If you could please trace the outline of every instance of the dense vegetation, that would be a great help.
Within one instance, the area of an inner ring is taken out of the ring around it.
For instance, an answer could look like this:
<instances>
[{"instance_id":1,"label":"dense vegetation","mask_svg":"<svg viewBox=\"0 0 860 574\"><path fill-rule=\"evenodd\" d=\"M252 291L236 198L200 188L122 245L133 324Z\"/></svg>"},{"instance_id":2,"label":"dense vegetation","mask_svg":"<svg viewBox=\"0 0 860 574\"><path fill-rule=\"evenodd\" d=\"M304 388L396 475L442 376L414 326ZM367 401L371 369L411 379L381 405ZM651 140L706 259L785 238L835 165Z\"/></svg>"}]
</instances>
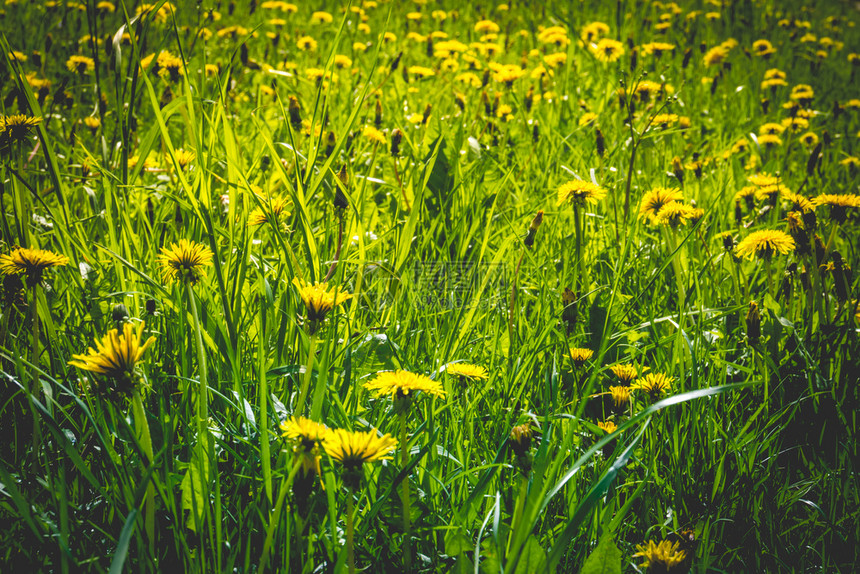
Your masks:
<instances>
[{"instance_id":1,"label":"dense vegetation","mask_svg":"<svg viewBox=\"0 0 860 574\"><path fill-rule=\"evenodd\" d=\"M853 571L860 558L857 414L860 377L858 290L860 131L858 12L849 2L710 0L706 2L600 1L481 4L420 1L294 4L278 1L123 2L6 0L0 20L0 198L2 205L0 352L0 561L3 571L392 572L700 572Z\"/></svg>"}]
</instances>

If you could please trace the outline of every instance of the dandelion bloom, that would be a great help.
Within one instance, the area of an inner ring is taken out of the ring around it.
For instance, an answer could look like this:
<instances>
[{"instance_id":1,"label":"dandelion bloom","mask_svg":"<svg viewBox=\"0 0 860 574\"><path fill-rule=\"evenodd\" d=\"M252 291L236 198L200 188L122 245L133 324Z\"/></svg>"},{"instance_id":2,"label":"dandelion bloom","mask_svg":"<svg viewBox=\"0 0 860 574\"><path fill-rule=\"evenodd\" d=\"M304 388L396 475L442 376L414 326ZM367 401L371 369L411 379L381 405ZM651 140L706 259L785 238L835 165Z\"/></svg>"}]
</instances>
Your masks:
<instances>
[{"instance_id":1,"label":"dandelion bloom","mask_svg":"<svg viewBox=\"0 0 860 574\"><path fill-rule=\"evenodd\" d=\"M656 399L667 392L671 387L673 378L661 373L648 373L631 385L631 388L644 391Z\"/></svg>"},{"instance_id":2,"label":"dandelion bloom","mask_svg":"<svg viewBox=\"0 0 860 574\"><path fill-rule=\"evenodd\" d=\"M610 27L603 22L595 21L584 26L581 32L581 39L585 42L591 42L596 40L610 31ZM561 32L564 33L564 29L560 28Z\"/></svg>"},{"instance_id":3,"label":"dandelion bloom","mask_svg":"<svg viewBox=\"0 0 860 574\"><path fill-rule=\"evenodd\" d=\"M492 21L488 20L481 20L474 25L474 31L478 33L497 33L500 31L500 27Z\"/></svg>"},{"instance_id":4,"label":"dandelion bloom","mask_svg":"<svg viewBox=\"0 0 860 574\"><path fill-rule=\"evenodd\" d=\"M594 354L593 350L585 348L569 348L569 355L571 359L575 365L580 366L592 358Z\"/></svg>"},{"instance_id":5,"label":"dandelion bloom","mask_svg":"<svg viewBox=\"0 0 860 574\"><path fill-rule=\"evenodd\" d=\"M609 390L610 396L616 408L623 408L630 402L630 395L629 388L624 386L611 386Z\"/></svg>"},{"instance_id":6,"label":"dandelion bloom","mask_svg":"<svg viewBox=\"0 0 860 574\"><path fill-rule=\"evenodd\" d=\"M761 230L752 233L742 240L741 240L736 249L736 254L740 257L745 257L752 258L754 255L760 258L769 259L774 253L787 254L795 249L795 243L793 238L787 233L777 230Z\"/></svg>"},{"instance_id":7,"label":"dandelion bloom","mask_svg":"<svg viewBox=\"0 0 860 574\"><path fill-rule=\"evenodd\" d=\"M610 366L610 371L619 379L622 384L628 385L638 376L638 372L635 366L631 364L618 364Z\"/></svg>"},{"instance_id":8,"label":"dandelion bloom","mask_svg":"<svg viewBox=\"0 0 860 574\"><path fill-rule=\"evenodd\" d=\"M624 45L622 42L608 38L602 38L595 44L591 44L589 48L591 51L599 61L610 63L617 61L625 52Z\"/></svg>"},{"instance_id":9,"label":"dandelion bloom","mask_svg":"<svg viewBox=\"0 0 860 574\"><path fill-rule=\"evenodd\" d=\"M43 119L20 114L0 117L0 146L5 142L22 142L29 136L31 132Z\"/></svg>"},{"instance_id":10,"label":"dandelion bloom","mask_svg":"<svg viewBox=\"0 0 860 574\"><path fill-rule=\"evenodd\" d=\"M362 135L367 138L372 142L381 144L385 145L387 142L384 133L378 129L372 126L365 126L362 131Z\"/></svg>"},{"instance_id":11,"label":"dandelion bloom","mask_svg":"<svg viewBox=\"0 0 860 574\"><path fill-rule=\"evenodd\" d=\"M680 225L684 225L691 220L696 220L700 218L704 215L704 211L680 202L670 202L659 210L655 221L660 224L668 225L674 229Z\"/></svg>"},{"instance_id":12,"label":"dandelion bloom","mask_svg":"<svg viewBox=\"0 0 860 574\"><path fill-rule=\"evenodd\" d=\"M140 322L136 331L131 323L124 323L122 334L116 329L112 329L100 340L95 341L96 349L89 348L87 354L78 354L72 355L72 360L68 364L104 377L111 380L114 384L113 390L129 394L134 388L134 374L136 365L142 360L144 352L156 341L153 336L142 342L144 323Z\"/></svg>"},{"instance_id":13,"label":"dandelion bloom","mask_svg":"<svg viewBox=\"0 0 860 574\"><path fill-rule=\"evenodd\" d=\"M391 453L396 449L397 440L387 434L380 436L375 429L368 432L354 432L341 429L336 429L329 432L323 442L323 448L331 457L342 465L344 482L347 487L353 490L357 489L360 483L362 467L365 463L392 459Z\"/></svg>"},{"instance_id":14,"label":"dandelion bloom","mask_svg":"<svg viewBox=\"0 0 860 574\"><path fill-rule=\"evenodd\" d=\"M66 266L69 262L68 257L47 250L24 248L18 248L7 254L0 255L0 271L6 275L13 275L24 274L27 279L27 286L37 285L42 279L45 270L58 266Z\"/></svg>"},{"instance_id":15,"label":"dandelion bloom","mask_svg":"<svg viewBox=\"0 0 860 574\"><path fill-rule=\"evenodd\" d=\"M301 460L304 473L309 474L312 470L321 475L319 464L320 455L319 444L326 439L330 431L326 426L306 418L294 416L280 424L282 432L282 437L289 439L292 444L293 453Z\"/></svg>"},{"instance_id":16,"label":"dandelion bloom","mask_svg":"<svg viewBox=\"0 0 860 574\"><path fill-rule=\"evenodd\" d=\"M562 185L558 189L558 196L557 205L560 206L566 203L579 206L585 205L587 203L595 203L604 198L608 192L605 189L595 183L582 180L573 180Z\"/></svg>"},{"instance_id":17,"label":"dandelion bloom","mask_svg":"<svg viewBox=\"0 0 860 574\"><path fill-rule=\"evenodd\" d=\"M597 426L601 429L607 434L610 434L616 430L618 426L614 422L610 421L602 422L602 421L597 423Z\"/></svg>"},{"instance_id":18,"label":"dandelion bloom","mask_svg":"<svg viewBox=\"0 0 860 574\"><path fill-rule=\"evenodd\" d=\"M444 399L445 393L440 382L433 380L426 376L402 370L380 372L374 379L365 383L364 387L375 393L379 397L389 395L393 397L407 397L413 392L423 392Z\"/></svg>"},{"instance_id":19,"label":"dandelion bloom","mask_svg":"<svg viewBox=\"0 0 860 574\"><path fill-rule=\"evenodd\" d=\"M197 283L203 276L203 267L211 264L213 254L211 250L204 245L185 239L180 239L179 243L174 243L169 247L162 247L161 252L158 258L164 280L170 282L175 280L192 285Z\"/></svg>"},{"instance_id":20,"label":"dandelion bloom","mask_svg":"<svg viewBox=\"0 0 860 574\"><path fill-rule=\"evenodd\" d=\"M631 557L644 559L642 567L650 571L672 573L670 572L680 571L679 567L686 558L686 553L679 549L680 543L676 541L673 543L667 540L664 540L657 544L652 541L648 541L647 546L637 545L636 549L639 551Z\"/></svg>"},{"instance_id":21,"label":"dandelion bloom","mask_svg":"<svg viewBox=\"0 0 860 574\"><path fill-rule=\"evenodd\" d=\"M299 291L300 296L308 314L308 320L313 323L322 321L330 311L344 302L352 298L351 294L344 292L339 292L337 287L329 288L327 282L310 284L299 278L294 278L292 282Z\"/></svg>"},{"instance_id":22,"label":"dandelion bloom","mask_svg":"<svg viewBox=\"0 0 860 574\"><path fill-rule=\"evenodd\" d=\"M860 196L852 194L822 194L813 198L811 203L817 207L822 206L827 206L830 210L830 215L833 220L838 223L844 223L847 218L847 210L860 208Z\"/></svg>"},{"instance_id":23,"label":"dandelion bloom","mask_svg":"<svg viewBox=\"0 0 860 574\"><path fill-rule=\"evenodd\" d=\"M470 380L487 380L489 377L488 371L485 367L477 365L465 363L452 363L446 366L446 372L451 375Z\"/></svg>"},{"instance_id":24,"label":"dandelion bloom","mask_svg":"<svg viewBox=\"0 0 860 574\"><path fill-rule=\"evenodd\" d=\"M650 219L652 222L656 221L657 215L663 207L673 202L680 202L683 198L680 188L675 188L657 187L647 192L642 199L639 214L642 219Z\"/></svg>"},{"instance_id":25,"label":"dandelion bloom","mask_svg":"<svg viewBox=\"0 0 860 574\"><path fill-rule=\"evenodd\" d=\"M283 197L277 196L267 203L264 202L265 209L262 207L257 207L249 214L247 224L250 226L259 226L271 221L273 224L291 215L287 208L289 204L289 200Z\"/></svg>"},{"instance_id":26,"label":"dandelion bloom","mask_svg":"<svg viewBox=\"0 0 860 574\"><path fill-rule=\"evenodd\" d=\"M720 45L712 48L704 55L703 61L706 67L709 67L720 64L728 57L729 49L724 46Z\"/></svg>"},{"instance_id":27,"label":"dandelion bloom","mask_svg":"<svg viewBox=\"0 0 860 574\"><path fill-rule=\"evenodd\" d=\"M66 66L69 71L80 74L82 75L95 69L95 64L93 59L85 56L77 55L72 55L66 62Z\"/></svg>"},{"instance_id":28,"label":"dandelion bloom","mask_svg":"<svg viewBox=\"0 0 860 574\"><path fill-rule=\"evenodd\" d=\"M297 46L300 50L307 51L315 51L318 45L317 41L311 36L301 36L297 41Z\"/></svg>"}]
</instances>

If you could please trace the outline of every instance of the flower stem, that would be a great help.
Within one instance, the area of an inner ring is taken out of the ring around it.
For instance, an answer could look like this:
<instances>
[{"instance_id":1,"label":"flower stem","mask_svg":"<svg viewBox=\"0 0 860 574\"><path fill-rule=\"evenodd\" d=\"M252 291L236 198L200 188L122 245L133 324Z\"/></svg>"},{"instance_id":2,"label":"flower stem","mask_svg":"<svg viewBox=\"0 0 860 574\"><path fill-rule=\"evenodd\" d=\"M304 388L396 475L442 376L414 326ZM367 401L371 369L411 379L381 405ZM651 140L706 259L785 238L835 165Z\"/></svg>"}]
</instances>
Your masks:
<instances>
[{"instance_id":1,"label":"flower stem","mask_svg":"<svg viewBox=\"0 0 860 574\"><path fill-rule=\"evenodd\" d=\"M31 391L34 395L38 393L39 380L38 375L39 345L40 329L38 311L38 293L39 285L37 281L32 287L31 318L32 336L31 355L30 359L31 367L31 384L32 386Z\"/></svg>"},{"instance_id":2,"label":"flower stem","mask_svg":"<svg viewBox=\"0 0 860 574\"><path fill-rule=\"evenodd\" d=\"M304 409L304 404L306 400L308 391L315 354L315 349L317 340L317 336L315 333L309 336L309 344L308 357L306 361L306 369L303 378L300 392L294 413L301 415Z\"/></svg>"},{"instance_id":3,"label":"flower stem","mask_svg":"<svg viewBox=\"0 0 860 574\"><path fill-rule=\"evenodd\" d=\"M354 541L354 520L353 516L354 512L354 503L353 498L354 494L350 488L347 495L347 554L348 570L349 574L355 574Z\"/></svg>"},{"instance_id":4,"label":"flower stem","mask_svg":"<svg viewBox=\"0 0 860 574\"><path fill-rule=\"evenodd\" d=\"M132 408L137 436L146 459L146 463L150 465L154 463L154 451L150 431L139 388L135 388L132 398ZM154 516L155 512L155 490L151 480L147 486L145 502L145 530L149 545L150 555L155 556Z\"/></svg>"},{"instance_id":5,"label":"flower stem","mask_svg":"<svg viewBox=\"0 0 860 574\"><path fill-rule=\"evenodd\" d=\"M403 560L404 572L408 573L411 572L411 547L410 500L409 479L408 475L405 475L402 482L402 495L404 532L403 551ZM405 407L400 414L401 435L400 439L401 445L401 464L403 469L406 469L408 461L407 423L406 418L407 410Z\"/></svg>"},{"instance_id":6,"label":"flower stem","mask_svg":"<svg viewBox=\"0 0 860 574\"><path fill-rule=\"evenodd\" d=\"M205 435L208 429L208 374L205 350L203 343L201 328L197 308L193 291L190 285L186 283L186 289L189 307L191 308L194 325L194 329L198 354L199 380L198 415L198 431L202 437Z\"/></svg>"}]
</instances>

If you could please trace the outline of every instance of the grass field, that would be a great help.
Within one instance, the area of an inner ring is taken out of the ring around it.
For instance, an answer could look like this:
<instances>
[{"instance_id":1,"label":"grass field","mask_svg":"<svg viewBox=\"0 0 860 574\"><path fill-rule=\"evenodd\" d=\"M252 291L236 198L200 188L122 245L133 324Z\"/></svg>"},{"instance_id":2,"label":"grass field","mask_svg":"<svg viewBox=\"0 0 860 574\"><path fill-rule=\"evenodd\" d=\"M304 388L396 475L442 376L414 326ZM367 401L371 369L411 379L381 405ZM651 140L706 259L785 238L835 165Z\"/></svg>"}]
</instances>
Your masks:
<instances>
[{"instance_id":1,"label":"grass field","mask_svg":"<svg viewBox=\"0 0 860 574\"><path fill-rule=\"evenodd\" d=\"M853 572L860 561L860 490L857 434L860 399L860 313L858 309L860 129L860 14L853 3L749 0L490 3L357 1L308 4L273 1L126 2L6 0L0 16L0 201L2 209L0 344L0 570L46 572L647 572Z\"/></svg>"}]
</instances>

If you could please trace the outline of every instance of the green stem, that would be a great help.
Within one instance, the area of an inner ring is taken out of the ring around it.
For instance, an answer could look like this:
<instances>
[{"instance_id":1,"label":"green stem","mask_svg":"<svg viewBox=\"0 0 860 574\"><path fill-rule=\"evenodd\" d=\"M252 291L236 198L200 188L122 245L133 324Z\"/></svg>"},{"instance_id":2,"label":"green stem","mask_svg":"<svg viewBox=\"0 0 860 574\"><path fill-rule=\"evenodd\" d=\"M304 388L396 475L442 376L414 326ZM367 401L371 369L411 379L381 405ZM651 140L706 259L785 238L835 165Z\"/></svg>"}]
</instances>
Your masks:
<instances>
[{"instance_id":1,"label":"green stem","mask_svg":"<svg viewBox=\"0 0 860 574\"><path fill-rule=\"evenodd\" d=\"M507 553L509 553L511 548L511 544L515 535L518 531L520 521L521 521L528 492L528 477L524 475L520 475L520 487L511 525L511 532L508 541Z\"/></svg>"},{"instance_id":2,"label":"green stem","mask_svg":"<svg viewBox=\"0 0 860 574\"><path fill-rule=\"evenodd\" d=\"M350 488L347 495L347 552L348 570L349 574L355 574L354 541L354 502L353 500L354 494Z\"/></svg>"},{"instance_id":3,"label":"green stem","mask_svg":"<svg viewBox=\"0 0 860 574\"><path fill-rule=\"evenodd\" d=\"M38 376L39 344L39 330L38 301L38 291L39 285L37 281L32 287L31 318L32 336L31 355L30 359L31 369L31 391L35 396L38 392L39 380Z\"/></svg>"},{"instance_id":4,"label":"green stem","mask_svg":"<svg viewBox=\"0 0 860 574\"><path fill-rule=\"evenodd\" d=\"M202 331L200 323L194 295L190 284L186 284L186 290L188 299L188 303L191 310L194 324L195 339L198 353L199 381L198 420L198 431L201 437L206 435L208 431L208 374L205 350L202 337Z\"/></svg>"},{"instance_id":5,"label":"green stem","mask_svg":"<svg viewBox=\"0 0 860 574\"><path fill-rule=\"evenodd\" d=\"M309 344L308 357L306 361L306 369L303 378L300 392L294 413L298 415L302 415L304 408L304 404L306 400L308 391L315 354L315 349L318 335L314 334L310 335Z\"/></svg>"},{"instance_id":6,"label":"green stem","mask_svg":"<svg viewBox=\"0 0 860 574\"><path fill-rule=\"evenodd\" d=\"M404 571L408 574L411 572L411 529L409 478L407 474L403 479L402 484L402 502L403 506L402 511L404 527L403 556L403 561ZM400 414L400 418L401 434L400 439L401 445L401 464L403 469L406 469L408 462L407 422L406 420L407 408L404 408Z\"/></svg>"},{"instance_id":7,"label":"green stem","mask_svg":"<svg viewBox=\"0 0 860 574\"><path fill-rule=\"evenodd\" d=\"M132 409L134 418L136 433L146 459L146 463L150 465L154 463L154 451L149 427L141 395L140 389L136 387L132 397ZM155 556L154 516L155 512L155 489L151 480L147 487L145 502L145 530L149 545L150 556Z\"/></svg>"}]
</instances>

